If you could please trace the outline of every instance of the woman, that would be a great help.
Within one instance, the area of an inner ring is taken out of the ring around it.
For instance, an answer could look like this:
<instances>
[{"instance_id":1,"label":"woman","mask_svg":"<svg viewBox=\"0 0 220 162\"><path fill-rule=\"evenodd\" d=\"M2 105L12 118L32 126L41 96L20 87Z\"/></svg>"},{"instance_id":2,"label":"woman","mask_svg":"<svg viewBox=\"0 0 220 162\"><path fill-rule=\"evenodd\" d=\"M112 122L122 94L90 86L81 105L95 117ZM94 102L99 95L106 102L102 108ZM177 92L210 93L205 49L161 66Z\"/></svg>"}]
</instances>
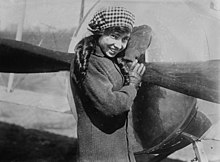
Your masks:
<instances>
[{"instance_id":1,"label":"woman","mask_svg":"<svg viewBox=\"0 0 220 162\"><path fill-rule=\"evenodd\" d=\"M139 64L137 60L132 63L128 69L123 59L123 55L133 28L134 20L134 15L123 7L106 7L108 8L103 8L97 12L89 23L88 28L92 33L92 35L81 40L75 48L76 58L71 67L71 83L78 116L78 130L77 128L79 147L79 161L126 161L124 162L135 161L129 142L128 133L128 115L137 92L137 88L141 81L141 77L145 70L144 64Z\"/></svg>"}]
</instances>

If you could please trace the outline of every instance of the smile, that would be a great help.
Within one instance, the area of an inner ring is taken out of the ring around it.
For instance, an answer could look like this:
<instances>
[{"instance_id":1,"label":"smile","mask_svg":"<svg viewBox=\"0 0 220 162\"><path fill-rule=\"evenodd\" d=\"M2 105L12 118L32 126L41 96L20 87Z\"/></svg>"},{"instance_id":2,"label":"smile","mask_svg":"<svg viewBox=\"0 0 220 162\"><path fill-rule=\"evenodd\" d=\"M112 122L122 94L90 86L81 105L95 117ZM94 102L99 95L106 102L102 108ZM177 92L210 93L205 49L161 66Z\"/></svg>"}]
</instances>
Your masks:
<instances>
[{"instance_id":1,"label":"smile","mask_svg":"<svg viewBox=\"0 0 220 162\"><path fill-rule=\"evenodd\" d=\"M110 48L109 49L111 53L118 53L120 51Z\"/></svg>"}]
</instances>

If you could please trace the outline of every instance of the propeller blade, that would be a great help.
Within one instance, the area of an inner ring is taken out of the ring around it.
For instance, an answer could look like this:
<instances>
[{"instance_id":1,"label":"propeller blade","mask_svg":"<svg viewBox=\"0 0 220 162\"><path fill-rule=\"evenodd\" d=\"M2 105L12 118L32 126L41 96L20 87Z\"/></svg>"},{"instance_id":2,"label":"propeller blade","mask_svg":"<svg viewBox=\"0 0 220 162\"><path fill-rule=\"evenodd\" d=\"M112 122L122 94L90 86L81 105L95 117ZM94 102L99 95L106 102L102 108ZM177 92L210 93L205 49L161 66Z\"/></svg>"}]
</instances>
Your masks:
<instances>
[{"instance_id":1,"label":"propeller blade","mask_svg":"<svg viewBox=\"0 0 220 162\"><path fill-rule=\"evenodd\" d=\"M69 70L70 68L70 63L74 56L73 54L56 51L51 50L37 46L22 42L13 40L5 39L0 38L0 72L13 73L34 73L51 72L55 72L63 70Z\"/></svg>"},{"instance_id":2,"label":"propeller blade","mask_svg":"<svg viewBox=\"0 0 220 162\"><path fill-rule=\"evenodd\" d=\"M216 103L220 103L219 90L219 86L220 80L219 76L220 72L220 60L208 60L210 61L199 62L177 63L145 63L146 67L146 70L142 79L145 82L147 82L175 91L194 97Z\"/></svg>"}]
</instances>

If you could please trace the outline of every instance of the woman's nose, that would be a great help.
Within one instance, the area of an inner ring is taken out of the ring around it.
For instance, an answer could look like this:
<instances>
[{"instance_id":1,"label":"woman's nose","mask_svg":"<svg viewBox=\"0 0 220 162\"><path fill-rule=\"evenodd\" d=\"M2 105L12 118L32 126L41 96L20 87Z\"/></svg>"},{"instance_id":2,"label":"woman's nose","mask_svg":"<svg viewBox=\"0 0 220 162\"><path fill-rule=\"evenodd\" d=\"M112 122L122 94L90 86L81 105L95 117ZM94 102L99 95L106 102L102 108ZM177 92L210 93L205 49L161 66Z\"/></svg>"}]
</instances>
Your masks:
<instances>
[{"instance_id":1,"label":"woman's nose","mask_svg":"<svg viewBox=\"0 0 220 162\"><path fill-rule=\"evenodd\" d=\"M116 40L114 44L114 46L118 49L119 49L123 48L122 41L120 40Z\"/></svg>"}]
</instances>

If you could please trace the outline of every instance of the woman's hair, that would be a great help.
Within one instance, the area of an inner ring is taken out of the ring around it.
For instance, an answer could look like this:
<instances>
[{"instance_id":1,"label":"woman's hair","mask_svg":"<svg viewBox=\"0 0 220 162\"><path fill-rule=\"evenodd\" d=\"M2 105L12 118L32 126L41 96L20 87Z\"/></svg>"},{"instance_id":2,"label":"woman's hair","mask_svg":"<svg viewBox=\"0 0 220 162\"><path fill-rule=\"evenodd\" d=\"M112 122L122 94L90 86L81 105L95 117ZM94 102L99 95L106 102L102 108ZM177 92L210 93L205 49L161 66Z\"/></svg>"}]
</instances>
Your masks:
<instances>
[{"instance_id":1,"label":"woman's hair","mask_svg":"<svg viewBox=\"0 0 220 162\"><path fill-rule=\"evenodd\" d=\"M76 46L75 49L76 58L74 64L74 72L77 80L79 84L81 84L85 78L87 71L89 59L91 55L91 54L95 54L96 50L97 41L99 37L99 35L91 35L91 36L83 38Z\"/></svg>"},{"instance_id":2,"label":"woman's hair","mask_svg":"<svg viewBox=\"0 0 220 162\"><path fill-rule=\"evenodd\" d=\"M132 32L131 29L125 26L113 26L115 27L111 27L104 30L103 34L108 35L112 33L113 33L117 32L122 34L131 33Z\"/></svg>"},{"instance_id":3,"label":"woman's hair","mask_svg":"<svg viewBox=\"0 0 220 162\"><path fill-rule=\"evenodd\" d=\"M77 80L79 84L82 84L85 78L87 72L89 60L90 56L96 52L96 47L98 44L98 39L99 39L101 35L94 33L94 34L81 40L76 46L75 49L76 58L74 64L74 72ZM129 83L129 79L127 65L126 67L125 63L122 58L123 58L125 52L123 51L117 55L116 58L113 58L119 67L123 75L125 80L124 85L128 85ZM113 32L128 33L130 33L131 32L129 28L125 27L110 27L104 31L104 34L109 34Z\"/></svg>"}]
</instances>

